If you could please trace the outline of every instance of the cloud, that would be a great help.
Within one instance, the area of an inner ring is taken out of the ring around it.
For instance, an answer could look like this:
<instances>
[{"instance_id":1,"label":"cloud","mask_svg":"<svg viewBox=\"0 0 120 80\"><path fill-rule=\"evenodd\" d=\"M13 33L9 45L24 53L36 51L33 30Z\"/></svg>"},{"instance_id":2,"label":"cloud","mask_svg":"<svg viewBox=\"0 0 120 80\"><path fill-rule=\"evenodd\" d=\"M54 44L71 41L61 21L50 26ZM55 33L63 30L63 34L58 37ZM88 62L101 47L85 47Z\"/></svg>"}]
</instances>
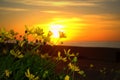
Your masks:
<instances>
[{"instance_id":1,"label":"cloud","mask_svg":"<svg viewBox=\"0 0 120 80\"><path fill-rule=\"evenodd\" d=\"M83 20L81 19L76 17L73 17L69 18L53 18L52 22L53 21L55 23L68 23L71 24L69 23L81 22Z\"/></svg>"},{"instance_id":2,"label":"cloud","mask_svg":"<svg viewBox=\"0 0 120 80\"><path fill-rule=\"evenodd\" d=\"M44 10L39 12L48 13L54 13L52 14L63 13L59 11L48 10Z\"/></svg>"},{"instance_id":3,"label":"cloud","mask_svg":"<svg viewBox=\"0 0 120 80\"><path fill-rule=\"evenodd\" d=\"M120 17L116 16L118 15L108 14L100 14L102 15L98 14L100 15L95 14L93 15L84 15L80 17L84 20L85 24L89 25L88 26L87 29L89 27L93 29L91 30L119 30L120 32L120 22L119 24L120 20Z\"/></svg>"},{"instance_id":4,"label":"cloud","mask_svg":"<svg viewBox=\"0 0 120 80\"><path fill-rule=\"evenodd\" d=\"M57 6L61 7L66 6L96 6L97 4L90 2L85 2L76 0L74 1L63 1L65 0L57 1L53 0L51 1L47 1L43 0L39 1L40 0L33 0L35 1L31 0L18 0L20 1L14 0L10 0L12 1L7 0L5 1L11 2L24 4L28 5L41 6Z\"/></svg>"},{"instance_id":5,"label":"cloud","mask_svg":"<svg viewBox=\"0 0 120 80\"><path fill-rule=\"evenodd\" d=\"M10 7L12 8L8 7L0 7L0 10L5 11L27 11L27 9L18 8L14 8Z\"/></svg>"},{"instance_id":6,"label":"cloud","mask_svg":"<svg viewBox=\"0 0 120 80\"><path fill-rule=\"evenodd\" d=\"M84 0L86 2L114 2L119 0ZM77 0L77 1L78 1L79 0ZM81 0L81 1L82 1L82 0Z\"/></svg>"},{"instance_id":7,"label":"cloud","mask_svg":"<svg viewBox=\"0 0 120 80\"><path fill-rule=\"evenodd\" d=\"M60 13L57 11L60 11L68 13L69 16L69 13L74 13L79 14L81 13L86 14L92 14L96 13L94 14L109 13L116 13L120 12L118 9L120 7L119 4L118 0L4 0L4 2L13 4L9 6L17 5L14 7L18 7L18 4L20 8L26 8L32 11L33 10L38 10L45 13L51 13L55 14L56 13ZM63 15L62 13L61 15Z\"/></svg>"}]
</instances>

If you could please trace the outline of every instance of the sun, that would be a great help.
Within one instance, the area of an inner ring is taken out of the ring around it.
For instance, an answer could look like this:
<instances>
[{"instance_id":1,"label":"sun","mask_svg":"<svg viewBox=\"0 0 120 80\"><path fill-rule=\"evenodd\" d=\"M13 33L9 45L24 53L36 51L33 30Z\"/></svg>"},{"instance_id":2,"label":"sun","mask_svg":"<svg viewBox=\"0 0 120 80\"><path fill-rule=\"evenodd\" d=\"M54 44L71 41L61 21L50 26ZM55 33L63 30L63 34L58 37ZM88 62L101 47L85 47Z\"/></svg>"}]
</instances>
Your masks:
<instances>
[{"instance_id":1,"label":"sun","mask_svg":"<svg viewBox=\"0 0 120 80\"><path fill-rule=\"evenodd\" d=\"M59 38L60 36L59 32L64 30L61 29L65 26L58 24L52 24L54 25L50 25L50 31L52 32L52 36L50 37L55 38Z\"/></svg>"},{"instance_id":2,"label":"sun","mask_svg":"<svg viewBox=\"0 0 120 80\"><path fill-rule=\"evenodd\" d=\"M55 45L59 44L59 41L61 41L61 33L64 32L63 28L64 30L64 26L60 24L53 24L49 26L49 29L52 33L51 38L51 42Z\"/></svg>"}]
</instances>

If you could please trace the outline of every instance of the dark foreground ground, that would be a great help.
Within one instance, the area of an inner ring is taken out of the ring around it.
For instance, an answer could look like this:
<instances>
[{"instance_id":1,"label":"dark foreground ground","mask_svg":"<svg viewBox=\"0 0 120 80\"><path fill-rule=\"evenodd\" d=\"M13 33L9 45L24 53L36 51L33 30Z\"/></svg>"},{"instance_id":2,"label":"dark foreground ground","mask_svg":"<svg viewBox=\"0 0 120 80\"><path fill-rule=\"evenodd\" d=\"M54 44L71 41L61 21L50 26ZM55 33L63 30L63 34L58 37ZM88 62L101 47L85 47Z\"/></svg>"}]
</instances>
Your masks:
<instances>
[{"instance_id":1,"label":"dark foreground ground","mask_svg":"<svg viewBox=\"0 0 120 80\"><path fill-rule=\"evenodd\" d=\"M64 49L66 50L71 49L71 53L77 53L77 52L79 53L78 60L78 64L82 70L83 69L86 73L86 75L87 77L83 79L78 75L76 73L76 80L120 80L120 49L118 48L114 48L98 47L82 47L66 46L49 46L45 47L44 45L43 50L43 52L47 52L52 55L55 56L56 56L58 51L62 52L63 53L64 53ZM63 66L65 66L61 64L58 69L59 69ZM95 66L91 68L90 66L91 64Z\"/></svg>"},{"instance_id":2,"label":"dark foreground ground","mask_svg":"<svg viewBox=\"0 0 120 80\"><path fill-rule=\"evenodd\" d=\"M64 53L64 49L66 50L71 49L71 53L77 53L77 52L79 53L78 60L78 64L80 67L80 68L84 70L86 74L86 78L82 78L81 76L76 74L76 79L74 80L120 80L120 49L118 48L113 48L97 47L82 47L66 46L51 46L45 45L47 46L41 46L40 49L42 53L48 53L53 56L57 56L58 51L61 51L59 52ZM65 65L67 64L60 64L58 67L58 72L59 72L61 68ZM0 46L0 48L3 48L4 47L1 43ZM12 45L10 44L8 45L6 46L8 47ZM90 67L91 64L95 66Z\"/></svg>"},{"instance_id":3,"label":"dark foreground ground","mask_svg":"<svg viewBox=\"0 0 120 80\"><path fill-rule=\"evenodd\" d=\"M120 63L120 48L114 48L100 47L82 47L68 46L43 46L42 49L43 51L42 52L51 54L52 55L57 55L57 52L60 51L62 53L64 53L64 49L67 51L69 48L71 50L70 53L79 53L79 57L77 57L81 60L84 60L90 62L95 62L93 61L97 62L95 61L99 62L103 63L101 62L106 63L106 62L109 63Z\"/></svg>"}]
</instances>

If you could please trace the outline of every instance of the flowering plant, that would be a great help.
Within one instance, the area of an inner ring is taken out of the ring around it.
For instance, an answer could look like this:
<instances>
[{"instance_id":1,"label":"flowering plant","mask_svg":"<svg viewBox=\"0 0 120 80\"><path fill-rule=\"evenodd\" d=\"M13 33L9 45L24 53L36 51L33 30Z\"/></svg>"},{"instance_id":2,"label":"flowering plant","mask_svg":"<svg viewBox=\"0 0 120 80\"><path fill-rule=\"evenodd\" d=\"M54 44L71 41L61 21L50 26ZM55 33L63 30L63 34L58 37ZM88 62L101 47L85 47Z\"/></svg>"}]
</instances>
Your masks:
<instances>
[{"instance_id":1,"label":"flowering plant","mask_svg":"<svg viewBox=\"0 0 120 80\"><path fill-rule=\"evenodd\" d=\"M26 26L25 34L23 35L18 35L18 33L13 31L14 30L7 31L4 29L0 29L0 80L80 80L82 77L82 80L87 80L86 76L87 76L86 72L82 69L80 67L78 64L78 59L79 53L75 53L71 52L71 49L64 49L63 52L59 51L58 52L56 56L52 56L52 54L42 52L43 47L41 46L49 45L52 33L49 30L48 34L45 35L43 29L39 28L35 28L29 29ZM108 72L106 68L101 68L103 69L98 70L102 76L101 80L106 80L106 76ZM119 68L116 72L113 68L109 73L117 74L111 79L118 80L119 80L120 70ZM60 33L60 38L62 38L67 37L63 34L65 33ZM94 69L94 65L92 64L90 64L90 70L92 70ZM32 35L34 37L32 41L30 41L29 36L31 36ZM62 68L58 73L57 67ZM76 78L76 75L79 75L79 77L77 76ZM52 45L51 47L53 47Z\"/></svg>"},{"instance_id":2,"label":"flowering plant","mask_svg":"<svg viewBox=\"0 0 120 80\"><path fill-rule=\"evenodd\" d=\"M45 53L41 52L41 46L48 45L50 45L47 43L50 43L50 40L52 33L49 31L47 35L44 34L43 29L42 29L38 27L29 29L26 27L25 33L24 35L20 35L12 30L8 31L4 30L6 29L1 29L0 32L0 40L1 44L0 49L1 52L0 57L0 80L37 80L69 80L74 79L74 75L73 77L69 77L71 76L71 71L72 73L76 72L80 72L80 69L73 63L77 63L77 54L72 53L71 55L70 50L70 48L67 52L67 50L64 50L64 54L59 51L58 52L58 56L51 56L47 53ZM68 63L68 65L64 66L64 67L59 74L56 72L56 68L59 64L62 60L62 64L64 64ZM62 32L60 32L60 38L64 38L65 36L66 35ZM34 37L32 41L29 40L29 36L31 36L32 35ZM64 70L68 70L69 72L61 74ZM9 41L14 40L13 44ZM64 56L61 55L65 54L64 55ZM73 56L73 60L72 58ZM3 47L4 46L6 47ZM65 68L67 69L64 69Z\"/></svg>"}]
</instances>

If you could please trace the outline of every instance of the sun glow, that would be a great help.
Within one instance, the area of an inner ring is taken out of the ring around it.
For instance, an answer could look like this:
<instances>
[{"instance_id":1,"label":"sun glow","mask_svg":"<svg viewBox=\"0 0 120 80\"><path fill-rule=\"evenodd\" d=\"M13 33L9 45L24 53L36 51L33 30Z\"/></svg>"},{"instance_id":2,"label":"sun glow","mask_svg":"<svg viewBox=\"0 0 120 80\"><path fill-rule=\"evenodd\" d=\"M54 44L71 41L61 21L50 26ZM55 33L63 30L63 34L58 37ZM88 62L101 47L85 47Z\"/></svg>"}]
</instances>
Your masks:
<instances>
[{"instance_id":1,"label":"sun glow","mask_svg":"<svg viewBox=\"0 0 120 80\"><path fill-rule=\"evenodd\" d=\"M50 40L50 44L54 44L55 45L60 44L60 42L64 41L66 38L66 31L65 27L67 27L63 24L51 23L45 25L41 25L44 27L40 27L42 26L38 24L36 25L35 26L35 27L39 27L43 29L44 29L45 35L48 36L49 34Z\"/></svg>"},{"instance_id":2,"label":"sun glow","mask_svg":"<svg viewBox=\"0 0 120 80\"><path fill-rule=\"evenodd\" d=\"M58 42L62 40L61 39L64 35L63 36L64 30L64 26L60 24L53 24L49 26L49 29L52 33L51 38L51 42L56 45L60 43Z\"/></svg>"},{"instance_id":3,"label":"sun glow","mask_svg":"<svg viewBox=\"0 0 120 80\"><path fill-rule=\"evenodd\" d=\"M62 25L54 24L55 25L50 25L50 31L52 32L52 36L50 37L55 38L59 38L60 36L59 32L64 30L62 30L63 26Z\"/></svg>"}]
</instances>

